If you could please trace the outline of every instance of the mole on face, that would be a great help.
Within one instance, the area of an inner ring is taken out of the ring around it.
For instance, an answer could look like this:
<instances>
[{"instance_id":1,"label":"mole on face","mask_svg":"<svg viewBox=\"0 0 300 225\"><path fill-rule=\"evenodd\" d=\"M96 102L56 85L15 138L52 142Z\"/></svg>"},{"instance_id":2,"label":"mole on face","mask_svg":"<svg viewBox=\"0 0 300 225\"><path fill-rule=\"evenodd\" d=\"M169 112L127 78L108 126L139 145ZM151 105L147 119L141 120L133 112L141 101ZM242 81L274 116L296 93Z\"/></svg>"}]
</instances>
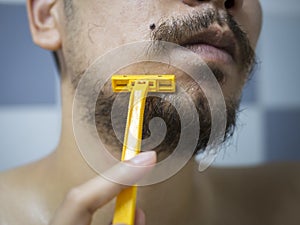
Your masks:
<instances>
[{"instance_id":1,"label":"mole on face","mask_svg":"<svg viewBox=\"0 0 300 225\"><path fill-rule=\"evenodd\" d=\"M153 30L157 27L156 26L154 23L152 24L148 27L152 30Z\"/></svg>"}]
</instances>

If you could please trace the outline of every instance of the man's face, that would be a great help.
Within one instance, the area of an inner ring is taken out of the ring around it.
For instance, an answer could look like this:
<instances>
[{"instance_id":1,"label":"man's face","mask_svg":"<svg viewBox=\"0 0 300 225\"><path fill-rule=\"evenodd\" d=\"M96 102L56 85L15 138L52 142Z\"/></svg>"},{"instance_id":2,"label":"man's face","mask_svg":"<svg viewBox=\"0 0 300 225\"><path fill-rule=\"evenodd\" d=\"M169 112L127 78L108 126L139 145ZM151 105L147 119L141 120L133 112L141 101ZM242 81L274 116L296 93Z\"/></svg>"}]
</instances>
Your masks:
<instances>
[{"instance_id":1,"label":"man's face","mask_svg":"<svg viewBox=\"0 0 300 225\"><path fill-rule=\"evenodd\" d=\"M254 61L253 49L255 48L261 27L261 10L258 0L213 0L209 1L179 0L133 0L127 1L93 0L88 1L74 0L65 0L62 10L63 22L61 26L62 40L62 51L67 73L75 87L86 70L94 60L112 49L128 43L145 40L159 40L173 42L188 48L204 60L214 73L222 89L227 107L227 129L231 129L235 121L235 114L239 101L242 88L247 78ZM193 89L187 85L186 89L198 106L199 113L203 127L202 133L206 133L206 137L200 137L199 149L205 147L210 129L209 113L200 89ZM161 107L162 113L153 112L145 116L146 122L155 116L160 116L167 109L169 116L163 119L171 121L168 129L171 135L168 139L176 139L177 134L173 132L180 127L170 124L179 124L176 118L176 113L172 113L168 104L156 99L148 100L146 111L153 111L153 105ZM133 74L155 74L159 73L176 74L180 77L180 73L173 68L162 65L145 64L129 67L119 72ZM99 111L103 107L110 107L114 98L106 99L107 104L101 104L101 98L106 98L105 93L99 100ZM108 126L106 117L102 123L99 117L99 132L103 134L102 127ZM182 79L178 79L180 83L188 82L182 74ZM104 129L106 134L108 129Z\"/></svg>"},{"instance_id":2,"label":"man's face","mask_svg":"<svg viewBox=\"0 0 300 225\"><path fill-rule=\"evenodd\" d=\"M177 20L192 23L197 21L188 17L196 17L197 14L204 16L213 10L221 14L221 17L229 13L245 32L248 36L252 48L255 47L261 27L261 10L258 0L231 0L227 1L221 0L202 1L186 0L165 0L161 1L137 0L122 2L123 3L106 0L92 0L88 2L75 0L64 0L65 4L65 12L63 13L67 18L61 28L63 35L62 43L64 55L68 64L69 71L82 72L88 67L92 60L114 48L127 43L144 40L149 40L161 25L166 24L172 26L167 22L172 22ZM221 21L215 21L216 23L211 26L216 28L214 33L207 35L207 39L211 39L218 32L222 32L229 37L227 24L221 27L216 24ZM228 62L216 59L209 54L201 56L204 60L211 61L223 68ZM171 37L163 36L163 40L175 41ZM178 23L177 28L184 31L185 27ZM239 65L229 65L227 69L231 70ZM230 2L234 5L226 9L226 5L230 6ZM180 39L178 43L187 45L191 43L180 43ZM189 38L187 33L186 39ZM76 64L73 63L76 59ZM240 82L240 77L237 78ZM224 39L231 39L226 37Z\"/></svg>"}]
</instances>

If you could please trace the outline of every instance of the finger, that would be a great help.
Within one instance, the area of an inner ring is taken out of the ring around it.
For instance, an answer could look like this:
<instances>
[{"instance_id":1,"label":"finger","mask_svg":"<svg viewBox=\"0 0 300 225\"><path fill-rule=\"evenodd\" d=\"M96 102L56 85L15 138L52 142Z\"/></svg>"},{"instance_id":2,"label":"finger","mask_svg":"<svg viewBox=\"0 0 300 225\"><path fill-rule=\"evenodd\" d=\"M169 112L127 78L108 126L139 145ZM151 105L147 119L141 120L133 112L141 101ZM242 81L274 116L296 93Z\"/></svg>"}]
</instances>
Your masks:
<instances>
[{"instance_id":1,"label":"finger","mask_svg":"<svg viewBox=\"0 0 300 225\"><path fill-rule=\"evenodd\" d=\"M99 176L73 189L68 193L59 209L57 211L54 222L51 224L62 224L66 225L81 224L87 224L90 222L92 214L100 207L104 205L111 200L127 186L109 181L100 176ZM155 164L156 160L156 153L152 151L141 153L125 163L119 163L104 173L110 176L115 177L124 184L134 184L146 174L148 173Z\"/></svg>"},{"instance_id":2,"label":"finger","mask_svg":"<svg viewBox=\"0 0 300 225\"><path fill-rule=\"evenodd\" d=\"M135 225L145 225L146 223L146 219L145 214L142 209L137 208L136 210L135 217Z\"/></svg>"}]
</instances>

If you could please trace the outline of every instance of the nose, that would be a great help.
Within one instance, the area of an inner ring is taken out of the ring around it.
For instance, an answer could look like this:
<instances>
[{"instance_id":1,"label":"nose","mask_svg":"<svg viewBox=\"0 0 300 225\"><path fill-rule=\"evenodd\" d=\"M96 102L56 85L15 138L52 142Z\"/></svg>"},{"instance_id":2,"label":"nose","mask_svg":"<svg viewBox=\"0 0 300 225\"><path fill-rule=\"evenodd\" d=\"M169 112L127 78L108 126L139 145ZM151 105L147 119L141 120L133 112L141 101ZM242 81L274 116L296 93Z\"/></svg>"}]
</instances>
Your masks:
<instances>
[{"instance_id":1,"label":"nose","mask_svg":"<svg viewBox=\"0 0 300 225\"><path fill-rule=\"evenodd\" d=\"M219 7L227 10L236 11L242 8L244 0L182 0L182 2L192 7L194 7L203 3L211 3L216 5L216 7Z\"/></svg>"}]
</instances>

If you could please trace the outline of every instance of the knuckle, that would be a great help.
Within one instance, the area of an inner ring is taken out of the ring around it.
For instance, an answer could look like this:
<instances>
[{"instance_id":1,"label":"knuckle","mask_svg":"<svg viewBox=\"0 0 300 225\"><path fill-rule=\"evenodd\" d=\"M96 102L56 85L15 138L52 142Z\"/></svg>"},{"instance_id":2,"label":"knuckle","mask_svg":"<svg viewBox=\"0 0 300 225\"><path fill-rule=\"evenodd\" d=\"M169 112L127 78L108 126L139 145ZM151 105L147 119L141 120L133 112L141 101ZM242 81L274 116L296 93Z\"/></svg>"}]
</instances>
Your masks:
<instances>
[{"instance_id":1,"label":"knuckle","mask_svg":"<svg viewBox=\"0 0 300 225\"><path fill-rule=\"evenodd\" d=\"M67 203L76 205L84 203L84 197L82 191L78 188L72 188L67 194L65 198L65 200Z\"/></svg>"}]
</instances>

